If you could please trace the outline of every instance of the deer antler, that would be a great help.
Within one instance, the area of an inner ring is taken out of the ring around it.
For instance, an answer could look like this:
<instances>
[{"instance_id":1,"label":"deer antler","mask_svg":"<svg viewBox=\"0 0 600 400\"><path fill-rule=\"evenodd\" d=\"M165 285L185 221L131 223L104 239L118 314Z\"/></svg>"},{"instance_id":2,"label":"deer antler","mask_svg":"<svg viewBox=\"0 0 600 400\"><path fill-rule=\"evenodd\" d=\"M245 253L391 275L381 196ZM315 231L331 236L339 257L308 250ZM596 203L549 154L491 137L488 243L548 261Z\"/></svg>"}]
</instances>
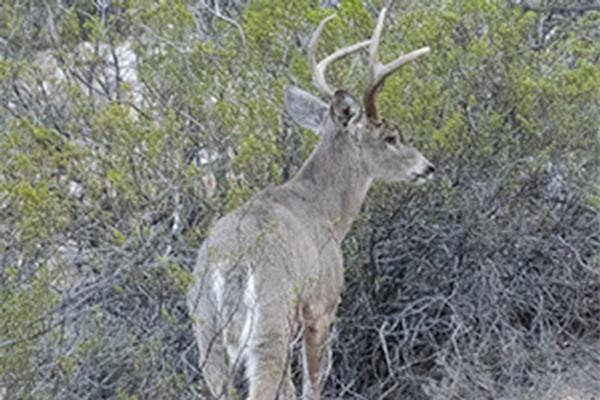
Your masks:
<instances>
[{"instance_id":1,"label":"deer antler","mask_svg":"<svg viewBox=\"0 0 600 400\"><path fill-rule=\"evenodd\" d=\"M377 91L386 78L398 69L402 65L430 52L430 48L426 47L413 51L407 54L402 55L395 60L387 64L381 64L379 61L378 51L379 43L388 7L384 7L381 11L378 18L377 24L370 42L371 44L369 51L369 74L368 83L364 94L363 101L365 108L365 112L367 117L373 120L377 121L377 113L375 101Z\"/></svg>"},{"instance_id":2,"label":"deer antler","mask_svg":"<svg viewBox=\"0 0 600 400\"><path fill-rule=\"evenodd\" d=\"M330 63L338 59L353 53L368 46L371 41L367 40L339 49L322 60L317 63L316 56L317 44L321 33L326 23L335 17L335 14L323 19L311 38L309 45L308 54L310 66L314 82L319 92L325 97L330 98L334 95L334 91L327 83L325 77L325 70Z\"/></svg>"}]
</instances>

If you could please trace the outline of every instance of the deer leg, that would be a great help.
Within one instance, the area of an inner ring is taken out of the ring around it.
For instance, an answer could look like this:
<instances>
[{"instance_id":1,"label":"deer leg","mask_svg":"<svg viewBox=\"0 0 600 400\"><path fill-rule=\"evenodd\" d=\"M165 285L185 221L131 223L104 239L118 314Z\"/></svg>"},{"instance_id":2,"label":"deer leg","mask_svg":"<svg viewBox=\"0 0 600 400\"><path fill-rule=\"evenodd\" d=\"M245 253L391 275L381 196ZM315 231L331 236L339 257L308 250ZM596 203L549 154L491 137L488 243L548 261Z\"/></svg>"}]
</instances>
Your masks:
<instances>
[{"instance_id":1,"label":"deer leg","mask_svg":"<svg viewBox=\"0 0 600 400\"><path fill-rule=\"evenodd\" d=\"M291 370L289 364L289 354L287 342L276 338L269 339L265 338L265 340L256 342L252 349L248 352L247 367L247 372L250 386L249 395L249 400L290 400L294 398L295 394L295 390L291 378Z\"/></svg>"},{"instance_id":2,"label":"deer leg","mask_svg":"<svg viewBox=\"0 0 600 400\"><path fill-rule=\"evenodd\" d=\"M219 345L208 351L200 361L201 365L205 364L203 371L203 376L212 395L216 398L222 400L227 400L231 398L230 396L235 396L235 391L228 367L227 362L227 357L224 351L224 347Z\"/></svg>"},{"instance_id":3,"label":"deer leg","mask_svg":"<svg viewBox=\"0 0 600 400\"><path fill-rule=\"evenodd\" d=\"M286 319L272 320L273 325L269 326L262 325L260 331L253 333L247 352L247 374L249 382L249 400L288 400L295 399L295 389L291 379L290 357L291 353L290 346L291 332L286 327Z\"/></svg>"},{"instance_id":4,"label":"deer leg","mask_svg":"<svg viewBox=\"0 0 600 400\"><path fill-rule=\"evenodd\" d=\"M304 356L304 374L303 399L308 400L320 400L320 386L321 380L325 374L325 364L327 363L328 349L327 340L331 319L331 315L326 315L313 319L309 318L305 319L304 332L303 352Z\"/></svg>"},{"instance_id":5,"label":"deer leg","mask_svg":"<svg viewBox=\"0 0 600 400\"><path fill-rule=\"evenodd\" d=\"M202 368L203 376L213 397L222 400L230 399L235 393L229 367L229 363L223 336L219 325L216 321L217 319L214 315L209 317L204 321L194 321L194 331L199 348L200 357L199 364ZM202 306L207 304L204 300L197 303Z\"/></svg>"}]
</instances>

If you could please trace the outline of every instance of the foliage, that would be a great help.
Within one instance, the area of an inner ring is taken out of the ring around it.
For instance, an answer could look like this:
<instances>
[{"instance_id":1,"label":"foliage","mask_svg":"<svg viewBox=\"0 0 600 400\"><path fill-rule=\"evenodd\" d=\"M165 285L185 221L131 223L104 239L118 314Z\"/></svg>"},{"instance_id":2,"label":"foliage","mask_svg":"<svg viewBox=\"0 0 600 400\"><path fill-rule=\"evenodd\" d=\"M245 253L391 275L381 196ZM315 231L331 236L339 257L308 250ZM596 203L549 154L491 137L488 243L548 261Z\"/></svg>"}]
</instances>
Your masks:
<instances>
[{"instance_id":1,"label":"foliage","mask_svg":"<svg viewBox=\"0 0 600 400\"><path fill-rule=\"evenodd\" d=\"M109 2L3 2L0 11L0 155L0 393L8 398L192 398L205 395L184 298L196 252L212 221L262 188L285 181L295 173L316 142L316 136L293 125L282 109L283 89L290 84L312 88L305 50L309 35L321 19L335 12L338 16L327 25L319 50L321 56L337 47L369 37L380 2L344 1L335 9L314 1L226 1L221 9L208 7L206 2L121 0ZM524 398L525 391L538 397L564 384L586 394L600 391L597 384L600 326L599 291L600 155L600 47L599 14L590 4L581 9L557 0L539 8L485 0L420 2L405 0L394 3L382 46L382 60L423 45L432 46L431 55L390 78L378 99L382 114L439 167L436 180L422 189L376 185L345 246L347 286L333 344L333 368L325 388L335 398ZM365 54L331 66L329 80L359 96L365 81Z\"/></svg>"}]
</instances>

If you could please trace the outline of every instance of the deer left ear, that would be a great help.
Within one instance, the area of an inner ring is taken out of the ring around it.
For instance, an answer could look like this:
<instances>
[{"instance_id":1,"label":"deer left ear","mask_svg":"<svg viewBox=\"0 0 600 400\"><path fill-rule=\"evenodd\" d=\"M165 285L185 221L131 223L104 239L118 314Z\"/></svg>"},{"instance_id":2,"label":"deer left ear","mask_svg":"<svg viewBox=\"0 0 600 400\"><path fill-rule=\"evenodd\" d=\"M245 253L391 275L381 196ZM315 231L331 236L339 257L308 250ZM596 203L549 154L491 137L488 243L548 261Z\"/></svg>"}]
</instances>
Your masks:
<instances>
[{"instance_id":1,"label":"deer left ear","mask_svg":"<svg viewBox=\"0 0 600 400\"><path fill-rule=\"evenodd\" d=\"M284 100L287 111L292 116L293 120L302 126L302 127L310 129L318 133L320 127L327 114L327 104L316 97L296 87L293 86L286 89Z\"/></svg>"},{"instance_id":2,"label":"deer left ear","mask_svg":"<svg viewBox=\"0 0 600 400\"><path fill-rule=\"evenodd\" d=\"M353 120L360 117L362 111L360 105L350 94L343 90L337 90L334 95L331 101L330 112L331 117L335 123L337 125L345 127Z\"/></svg>"}]
</instances>

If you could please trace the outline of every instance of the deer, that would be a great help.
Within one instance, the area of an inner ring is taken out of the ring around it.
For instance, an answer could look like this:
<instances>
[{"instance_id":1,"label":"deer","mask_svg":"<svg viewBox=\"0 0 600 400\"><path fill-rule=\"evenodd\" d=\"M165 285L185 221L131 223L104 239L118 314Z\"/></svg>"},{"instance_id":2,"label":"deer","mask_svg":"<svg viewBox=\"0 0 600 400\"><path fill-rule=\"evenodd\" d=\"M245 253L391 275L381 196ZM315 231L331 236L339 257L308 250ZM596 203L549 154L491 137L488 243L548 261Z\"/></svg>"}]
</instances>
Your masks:
<instances>
[{"instance_id":1,"label":"deer","mask_svg":"<svg viewBox=\"0 0 600 400\"><path fill-rule=\"evenodd\" d=\"M232 376L239 366L245 370L249 400L280 400L297 398L291 372L291 353L295 343L302 346L302 399L320 400L320 387L328 372L329 346L328 335L342 294L344 269L341 243L359 213L372 181L422 183L432 178L435 167L421 153L401 139L400 133L377 116L376 97L385 80L402 65L430 52L428 46L400 56L388 64L379 62L378 49L388 7L381 10L371 39L341 48L317 63L317 44L325 25L334 15L323 19L310 38L307 54L314 83L323 100L295 86L286 88L284 96L285 108L294 121L320 135L319 142L297 173L286 183L260 191L239 207L222 217L214 224L199 251L187 299L194 332L199 349L201 370L208 389L215 399L237 399ZM332 62L363 49L368 50L368 79L361 103L343 89L333 89L326 81L325 70Z\"/></svg>"}]
</instances>

